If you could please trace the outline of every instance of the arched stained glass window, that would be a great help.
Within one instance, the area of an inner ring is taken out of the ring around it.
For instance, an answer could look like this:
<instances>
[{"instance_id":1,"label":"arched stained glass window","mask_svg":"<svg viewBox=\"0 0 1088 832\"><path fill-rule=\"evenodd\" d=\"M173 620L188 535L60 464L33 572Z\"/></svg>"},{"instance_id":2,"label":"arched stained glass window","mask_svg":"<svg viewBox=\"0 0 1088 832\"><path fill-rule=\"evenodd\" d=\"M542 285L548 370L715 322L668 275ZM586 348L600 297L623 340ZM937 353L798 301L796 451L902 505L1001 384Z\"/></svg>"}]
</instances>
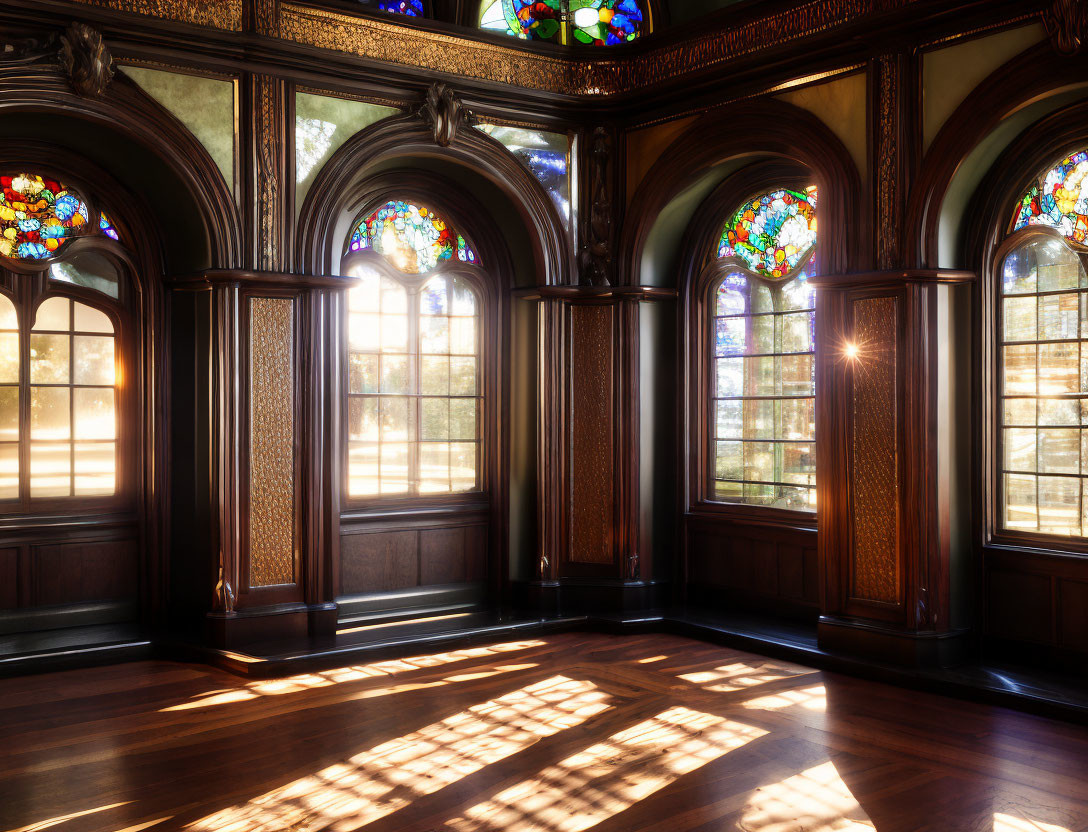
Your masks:
<instances>
[{"instance_id":1,"label":"arched stained glass window","mask_svg":"<svg viewBox=\"0 0 1088 832\"><path fill-rule=\"evenodd\" d=\"M1071 155L1042 174L1020 199L1012 223L1013 233L997 266L997 336L998 400L996 409L999 483L998 525L1004 530L1072 537L1088 537L1088 346L1088 274L1084 268L1088 227L1088 150Z\"/></svg>"},{"instance_id":2,"label":"arched stained glass window","mask_svg":"<svg viewBox=\"0 0 1088 832\"><path fill-rule=\"evenodd\" d=\"M481 302L473 269L477 257L462 236L424 207L398 202L386 203L357 226L348 245L347 271L361 281L348 292L348 385L347 492L350 499L392 495L413 496L470 492L482 489L480 443L483 400L480 378Z\"/></svg>"},{"instance_id":3,"label":"arched stained glass window","mask_svg":"<svg viewBox=\"0 0 1088 832\"><path fill-rule=\"evenodd\" d=\"M349 241L350 252L370 249L382 255L398 270L412 274L422 274L455 257L462 262L475 263L475 253L462 236L453 231L444 221L427 208L403 201L390 201L357 223Z\"/></svg>"},{"instance_id":4,"label":"arched stained glass window","mask_svg":"<svg viewBox=\"0 0 1088 832\"><path fill-rule=\"evenodd\" d=\"M508 35L525 39L596 45L613 45L633 41L648 30L648 16L640 0L487 0L482 6L480 24L481 28L502 32Z\"/></svg>"},{"instance_id":5,"label":"arched stained glass window","mask_svg":"<svg viewBox=\"0 0 1088 832\"><path fill-rule=\"evenodd\" d=\"M741 206L723 229L718 250L721 277L711 284L711 408L712 479L710 497L714 500L808 511L816 509L815 471L814 292L807 281L814 268L816 189L804 191L777 190L758 196Z\"/></svg>"},{"instance_id":6,"label":"arched stained glass window","mask_svg":"<svg viewBox=\"0 0 1088 832\"><path fill-rule=\"evenodd\" d=\"M88 207L81 197L59 182L30 173L0 176L0 255L26 260L45 259L56 255L67 242L87 226L89 219Z\"/></svg>"}]
</instances>

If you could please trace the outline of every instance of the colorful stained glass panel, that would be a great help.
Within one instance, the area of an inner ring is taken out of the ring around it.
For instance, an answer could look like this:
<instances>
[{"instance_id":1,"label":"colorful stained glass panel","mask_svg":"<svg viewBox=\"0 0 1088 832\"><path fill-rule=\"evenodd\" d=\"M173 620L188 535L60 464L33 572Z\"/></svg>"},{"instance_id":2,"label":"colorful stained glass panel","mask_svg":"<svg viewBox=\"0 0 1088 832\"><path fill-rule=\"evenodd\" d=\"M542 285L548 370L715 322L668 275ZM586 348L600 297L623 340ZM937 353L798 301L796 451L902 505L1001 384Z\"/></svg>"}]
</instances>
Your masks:
<instances>
[{"instance_id":1,"label":"colorful stained glass panel","mask_svg":"<svg viewBox=\"0 0 1088 832\"><path fill-rule=\"evenodd\" d=\"M119 240L119 236L111 220L105 212L101 212L99 225L102 233L114 240Z\"/></svg>"},{"instance_id":2,"label":"colorful stained glass panel","mask_svg":"<svg viewBox=\"0 0 1088 832\"><path fill-rule=\"evenodd\" d=\"M489 5L485 5L481 15L481 28L503 32L509 35L524 39L541 40L560 40L562 25L562 0L496 0Z\"/></svg>"},{"instance_id":3,"label":"colorful stained glass panel","mask_svg":"<svg viewBox=\"0 0 1088 832\"><path fill-rule=\"evenodd\" d=\"M814 185L803 192L781 189L758 196L741 207L726 225L720 239L718 255L722 257L737 257L754 272L768 278L781 279L789 277L803 262L815 244L817 236L816 208L817 191Z\"/></svg>"},{"instance_id":4,"label":"colorful stained glass panel","mask_svg":"<svg viewBox=\"0 0 1088 832\"><path fill-rule=\"evenodd\" d=\"M638 38L642 31L644 19L643 10L637 0L570 0L570 9L574 39L581 43L595 45L614 45L628 42Z\"/></svg>"},{"instance_id":5,"label":"colorful stained glass panel","mask_svg":"<svg viewBox=\"0 0 1088 832\"><path fill-rule=\"evenodd\" d=\"M403 201L389 201L356 225L349 242L349 251L371 249L384 256L401 271L414 274L426 273L442 263L455 257L462 262L476 263L476 255L463 236L457 233L443 220L427 208Z\"/></svg>"},{"instance_id":6,"label":"colorful stained glass panel","mask_svg":"<svg viewBox=\"0 0 1088 832\"><path fill-rule=\"evenodd\" d=\"M1088 151L1081 151L1065 159L1039 179L1022 198L1018 207L1014 231L1030 226L1040 226L1057 229L1064 237L1082 245L1088 245Z\"/></svg>"},{"instance_id":7,"label":"colorful stained glass panel","mask_svg":"<svg viewBox=\"0 0 1088 832\"><path fill-rule=\"evenodd\" d=\"M378 4L378 8L383 11L411 16L425 16L423 0L379 0Z\"/></svg>"},{"instance_id":8,"label":"colorful stained glass panel","mask_svg":"<svg viewBox=\"0 0 1088 832\"><path fill-rule=\"evenodd\" d=\"M27 260L45 259L53 256L73 237L79 234L88 222L89 214L86 203L75 193L59 182L31 173L0 176L0 255Z\"/></svg>"}]
</instances>

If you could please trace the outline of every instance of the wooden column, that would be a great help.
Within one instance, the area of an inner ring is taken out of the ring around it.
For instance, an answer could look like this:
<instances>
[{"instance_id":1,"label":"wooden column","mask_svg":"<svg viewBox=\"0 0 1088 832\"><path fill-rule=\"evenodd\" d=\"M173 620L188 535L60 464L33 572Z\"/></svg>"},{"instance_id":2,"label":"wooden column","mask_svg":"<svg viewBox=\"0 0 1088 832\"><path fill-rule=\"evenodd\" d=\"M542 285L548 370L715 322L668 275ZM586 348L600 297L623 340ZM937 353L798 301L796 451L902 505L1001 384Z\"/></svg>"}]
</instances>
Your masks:
<instances>
[{"instance_id":1,"label":"wooden column","mask_svg":"<svg viewBox=\"0 0 1088 832\"><path fill-rule=\"evenodd\" d=\"M339 462L331 441L335 405L329 389L337 385L338 367L325 339L341 293L354 282L348 279L218 269L176 281L176 288L205 298L193 308L207 319L208 342L192 344L197 357L206 350L211 390L207 394L212 432L209 458L217 586L208 588L208 638L219 647L236 647L249 642L332 633L335 628L335 530L329 527Z\"/></svg>"},{"instance_id":2,"label":"wooden column","mask_svg":"<svg viewBox=\"0 0 1088 832\"><path fill-rule=\"evenodd\" d=\"M965 285L974 280L971 273L930 271L891 271L812 279L818 290L818 459L819 549L823 580L820 646L898 663L948 665L961 659L966 633L956 605L965 590L956 575L968 555L965 518L948 510L969 493L957 479L967 448L956 417L970 394L969 378L960 374L954 358L957 328L970 327L970 308Z\"/></svg>"},{"instance_id":3,"label":"wooden column","mask_svg":"<svg viewBox=\"0 0 1088 832\"><path fill-rule=\"evenodd\" d=\"M539 560L537 577L530 587L530 603L548 609L644 609L656 604L658 588L651 560L641 547L640 459L641 455L639 384L640 362L640 310L644 303L676 296L675 292L647 287L544 287L521 293L523 300L538 301L540 334L538 520Z\"/></svg>"}]
</instances>

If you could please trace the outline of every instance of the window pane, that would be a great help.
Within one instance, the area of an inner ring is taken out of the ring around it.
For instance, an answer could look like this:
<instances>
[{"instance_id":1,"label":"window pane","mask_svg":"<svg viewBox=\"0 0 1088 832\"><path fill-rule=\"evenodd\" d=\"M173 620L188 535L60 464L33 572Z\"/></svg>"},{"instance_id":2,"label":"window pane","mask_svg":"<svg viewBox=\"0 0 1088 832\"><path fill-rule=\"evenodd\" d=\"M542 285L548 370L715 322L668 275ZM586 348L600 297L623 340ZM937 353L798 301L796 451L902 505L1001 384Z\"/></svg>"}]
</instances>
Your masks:
<instances>
[{"instance_id":1,"label":"window pane","mask_svg":"<svg viewBox=\"0 0 1088 832\"><path fill-rule=\"evenodd\" d=\"M20 418L19 411L19 388L14 386L0 387L0 442L17 442L20 434L19 425Z\"/></svg>"},{"instance_id":2,"label":"window pane","mask_svg":"<svg viewBox=\"0 0 1088 832\"><path fill-rule=\"evenodd\" d=\"M59 297L52 297L45 300L38 306L33 326L33 330L55 331L66 332L70 331L70 302L67 298Z\"/></svg>"},{"instance_id":3,"label":"window pane","mask_svg":"<svg viewBox=\"0 0 1088 832\"><path fill-rule=\"evenodd\" d=\"M110 441L102 443L76 443L74 451L74 488L76 496L98 496L114 494L116 486L116 445Z\"/></svg>"},{"instance_id":4,"label":"window pane","mask_svg":"<svg viewBox=\"0 0 1088 832\"><path fill-rule=\"evenodd\" d=\"M17 443L5 443L0 445L0 500L16 499L19 495L19 447Z\"/></svg>"},{"instance_id":5,"label":"window pane","mask_svg":"<svg viewBox=\"0 0 1088 832\"><path fill-rule=\"evenodd\" d=\"M69 335L52 335L32 334L30 348L30 383L49 384L68 384L70 380L69 355L70 341Z\"/></svg>"},{"instance_id":6,"label":"window pane","mask_svg":"<svg viewBox=\"0 0 1088 832\"><path fill-rule=\"evenodd\" d=\"M19 337L17 332L0 332L0 383L19 383L20 356L19 349Z\"/></svg>"},{"instance_id":7,"label":"window pane","mask_svg":"<svg viewBox=\"0 0 1088 832\"><path fill-rule=\"evenodd\" d=\"M1088 355L1082 356L1079 339L1087 330L1081 323L1088 309L1084 291L1088 285L1079 257L1059 240L1036 240L1017 249L1005 259L1001 286L1003 291L1000 341L1026 343L1004 346L999 354L1005 399L1000 404L1004 427L1001 434L1003 467L1002 524L1007 529L1065 535L1084 535L1083 460L1088 449L1088 432L1081 429L1088 416Z\"/></svg>"},{"instance_id":8,"label":"window pane","mask_svg":"<svg viewBox=\"0 0 1088 832\"><path fill-rule=\"evenodd\" d=\"M96 439L103 440L116 438L115 393L113 389L99 388L75 388L73 392L74 398L75 439Z\"/></svg>"},{"instance_id":9,"label":"window pane","mask_svg":"<svg viewBox=\"0 0 1088 832\"><path fill-rule=\"evenodd\" d=\"M71 446L66 443L41 444L32 442L30 448L30 496L36 498L71 496Z\"/></svg>"},{"instance_id":10,"label":"window pane","mask_svg":"<svg viewBox=\"0 0 1088 832\"><path fill-rule=\"evenodd\" d=\"M18 319L14 304L7 295L0 294L0 330L18 331Z\"/></svg>"},{"instance_id":11,"label":"window pane","mask_svg":"<svg viewBox=\"0 0 1088 832\"><path fill-rule=\"evenodd\" d=\"M113 334L114 330L112 323L109 318L104 312L81 303L74 302L74 331L81 332Z\"/></svg>"},{"instance_id":12,"label":"window pane","mask_svg":"<svg viewBox=\"0 0 1088 832\"><path fill-rule=\"evenodd\" d=\"M110 336L82 336L78 335L73 337L73 380L75 384L113 386L115 379L114 338Z\"/></svg>"},{"instance_id":13,"label":"window pane","mask_svg":"<svg viewBox=\"0 0 1088 832\"><path fill-rule=\"evenodd\" d=\"M31 387L31 439L64 440L71 437L70 388L64 387Z\"/></svg>"}]
</instances>

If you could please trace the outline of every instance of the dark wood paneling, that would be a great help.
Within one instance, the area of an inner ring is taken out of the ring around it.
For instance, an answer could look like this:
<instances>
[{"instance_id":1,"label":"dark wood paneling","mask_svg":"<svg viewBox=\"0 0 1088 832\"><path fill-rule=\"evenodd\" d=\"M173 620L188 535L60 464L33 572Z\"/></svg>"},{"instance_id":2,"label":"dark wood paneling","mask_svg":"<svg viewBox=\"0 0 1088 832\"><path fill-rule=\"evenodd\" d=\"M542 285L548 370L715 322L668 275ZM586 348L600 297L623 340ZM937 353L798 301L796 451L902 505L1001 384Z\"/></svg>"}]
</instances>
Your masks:
<instances>
[{"instance_id":1,"label":"dark wood paneling","mask_svg":"<svg viewBox=\"0 0 1088 832\"><path fill-rule=\"evenodd\" d=\"M16 547L7 549L0 549L0 610L14 609L19 606L18 590L19 582L19 551Z\"/></svg>"},{"instance_id":2,"label":"dark wood paneling","mask_svg":"<svg viewBox=\"0 0 1088 832\"><path fill-rule=\"evenodd\" d=\"M748 599L760 604L764 611L818 610L819 594L816 531L743 523L714 518L688 518L687 550L686 554L688 594L691 600L703 602L720 595L722 605Z\"/></svg>"},{"instance_id":3,"label":"dark wood paneling","mask_svg":"<svg viewBox=\"0 0 1088 832\"><path fill-rule=\"evenodd\" d=\"M1051 641L1052 597L1051 577L1002 570L989 573L987 584L987 601L989 632L999 637L1022 641L1045 643Z\"/></svg>"},{"instance_id":4,"label":"dark wood paneling","mask_svg":"<svg viewBox=\"0 0 1088 832\"><path fill-rule=\"evenodd\" d=\"M137 597L138 577L137 543L132 540L43 545L32 547L30 557L32 576L32 606L71 604L92 601L133 600Z\"/></svg>"},{"instance_id":5,"label":"dark wood paneling","mask_svg":"<svg viewBox=\"0 0 1088 832\"><path fill-rule=\"evenodd\" d=\"M341 547L342 589L345 594L353 594L409 588L418 585L418 531L399 531L395 532L382 532L342 536Z\"/></svg>"},{"instance_id":6,"label":"dark wood paneling","mask_svg":"<svg viewBox=\"0 0 1088 832\"><path fill-rule=\"evenodd\" d=\"M1060 646L1081 651L1088 651L1088 582L1064 580L1058 582L1059 615L1058 620L1058 641Z\"/></svg>"},{"instance_id":7,"label":"dark wood paneling","mask_svg":"<svg viewBox=\"0 0 1088 832\"><path fill-rule=\"evenodd\" d=\"M487 525L447 526L346 533L341 536L341 580L342 594L347 596L439 585L481 582L486 578L487 544Z\"/></svg>"}]
</instances>

